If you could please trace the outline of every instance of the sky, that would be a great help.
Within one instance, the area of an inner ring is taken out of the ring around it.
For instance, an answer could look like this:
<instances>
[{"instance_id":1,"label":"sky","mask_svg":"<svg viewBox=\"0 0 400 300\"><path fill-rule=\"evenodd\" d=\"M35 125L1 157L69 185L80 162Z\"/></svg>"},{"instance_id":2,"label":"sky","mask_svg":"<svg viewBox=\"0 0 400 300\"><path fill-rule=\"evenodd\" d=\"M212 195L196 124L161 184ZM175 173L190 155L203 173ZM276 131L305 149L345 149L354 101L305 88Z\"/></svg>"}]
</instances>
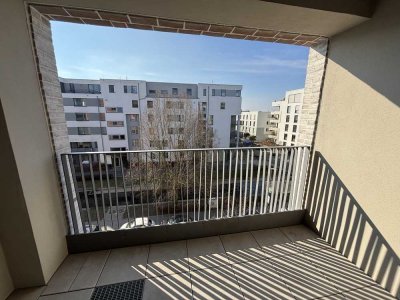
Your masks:
<instances>
[{"instance_id":1,"label":"sky","mask_svg":"<svg viewBox=\"0 0 400 300\"><path fill-rule=\"evenodd\" d=\"M308 47L243 40L142 30L116 28L59 22L52 22L53 41L55 50L58 72L60 77L86 79L123 79L191 83L214 83L243 85L242 96L242 109L268 111L271 107L271 102L284 97L285 91L304 87L308 52Z\"/></svg>"}]
</instances>

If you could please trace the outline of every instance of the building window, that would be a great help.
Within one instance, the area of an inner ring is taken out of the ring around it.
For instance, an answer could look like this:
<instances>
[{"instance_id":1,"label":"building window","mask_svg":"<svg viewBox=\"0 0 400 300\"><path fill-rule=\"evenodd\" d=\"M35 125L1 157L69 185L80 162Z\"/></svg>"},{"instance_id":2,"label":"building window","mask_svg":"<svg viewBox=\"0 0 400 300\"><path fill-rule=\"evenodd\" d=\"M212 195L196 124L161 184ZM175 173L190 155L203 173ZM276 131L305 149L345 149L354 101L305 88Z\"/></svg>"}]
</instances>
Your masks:
<instances>
[{"instance_id":1,"label":"building window","mask_svg":"<svg viewBox=\"0 0 400 300\"><path fill-rule=\"evenodd\" d=\"M216 90L214 89L212 89L212 96L215 96L216 94Z\"/></svg>"},{"instance_id":2,"label":"building window","mask_svg":"<svg viewBox=\"0 0 400 300\"><path fill-rule=\"evenodd\" d=\"M284 139L286 142L287 138L287 134L284 134Z\"/></svg>"},{"instance_id":3,"label":"building window","mask_svg":"<svg viewBox=\"0 0 400 300\"><path fill-rule=\"evenodd\" d=\"M214 117L215 116L211 115L209 117L209 125L213 125L214 124L213 119L214 121Z\"/></svg>"},{"instance_id":4,"label":"building window","mask_svg":"<svg viewBox=\"0 0 400 300\"><path fill-rule=\"evenodd\" d=\"M88 84L88 89L89 93L94 94L98 94L102 93L100 91L100 85L96 84Z\"/></svg>"},{"instance_id":5,"label":"building window","mask_svg":"<svg viewBox=\"0 0 400 300\"><path fill-rule=\"evenodd\" d=\"M296 136L294 135L291 136L291 141L294 142L295 142L296 138Z\"/></svg>"},{"instance_id":6,"label":"building window","mask_svg":"<svg viewBox=\"0 0 400 300\"><path fill-rule=\"evenodd\" d=\"M221 110L225 110L225 102L221 102L220 104L220 108Z\"/></svg>"},{"instance_id":7,"label":"building window","mask_svg":"<svg viewBox=\"0 0 400 300\"><path fill-rule=\"evenodd\" d=\"M241 95L241 90L236 90L235 92L235 96L238 97L242 96Z\"/></svg>"},{"instance_id":8,"label":"building window","mask_svg":"<svg viewBox=\"0 0 400 300\"><path fill-rule=\"evenodd\" d=\"M147 108L153 108L153 101L147 101Z\"/></svg>"},{"instance_id":9,"label":"building window","mask_svg":"<svg viewBox=\"0 0 400 300\"><path fill-rule=\"evenodd\" d=\"M186 90L187 96L192 96L192 89L188 89Z\"/></svg>"},{"instance_id":10,"label":"building window","mask_svg":"<svg viewBox=\"0 0 400 300\"><path fill-rule=\"evenodd\" d=\"M224 97L226 96L226 89L221 89L221 96Z\"/></svg>"},{"instance_id":11,"label":"building window","mask_svg":"<svg viewBox=\"0 0 400 300\"><path fill-rule=\"evenodd\" d=\"M299 113L300 111L300 105L296 105L295 108L295 113Z\"/></svg>"},{"instance_id":12,"label":"building window","mask_svg":"<svg viewBox=\"0 0 400 300\"><path fill-rule=\"evenodd\" d=\"M287 113L290 113L291 109L291 106L288 106L287 109Z\"/></svg>"},{"instance_id":13,"label":"building window","mask_svg":"<svg viewBox=\"0 0 400 300\"><path fill-rule=\"evenodd\" d=\"M122 121L108 121L107 124L107 126L112 127L122 127L124 126L124 122Z\"/></svg>"},{"instance_id":14,"label":"building window","mask_svg":"<svg viewBox=\"0 0 400 300\"><path fill-rule=\"evenodd\" d=\"M109 87L109 93L115 93L114 86L115 85L111 85L107 86Z\"/></svg>"},{"instance_id":15,"label":"building window","mask_svg":"<svg viewBox=\"0 0 400 300\"><path fill-rule=\"evenodd\" d=\"M289 127L289 125L287 123L285 126L285 131L288 131Z\"/></svg>"},{"instance_id":16,"label":"building window","mask_svg":"<svg viewBox=\"0 0 400 300\"><path fill-rule=\"evenodd\" d=\"M78 98L73 98L73 100L74 106L81 107L86 107L86 101L84 99Z\"/></svg>"},{"instance_id":17,"label":"building window","mask_svg":"<svg viewBox=\"0 0 400 300\"><path fill-rule=\"evenodd\" d=\"M131 130L132 134L139 134L139 127L137 126L133 126Z\"/></svg>"},{"instance_id":18,"label":"building window","mask_svg":"<svg viewBox=\"0 0 400 300\"><path fill-rule=\"evenodd\" d=\"M132 100L132 108L138 108L138 100Z\"/></svg>"},{"instance_id":19,"label":"building window","mask_svg":"<svg viewBox=\"0 0 400 300\"><path fill-rule=\"evenodd\" d=\"M132 121L137 121L135 122L139 121L139 114L131 114L130 117L131 122Z\"/></svg>"},{"instance_id":20,"label":"building window","mask_svg":"<svg viewBox=\"0 0 400 300\"><path fill-rule=\"evenodd\" d=\"M88 120L88 115L84 113L75 113L76 122L77 121L88 121L89 119Z\"/></svg>"},{"instance_id":21,"label":"building window","mask_svg":"<svg viewBox=\"0 0 400 300\"><path fill-rule=\"evenodd\" d=\"M156 93L156 91L154 90L149 90L149 95L155 95Z\"/></svg>"},{"instance_id":22,"label":"building window","mask_svg":"<svg viewBox=\"0 0 400 300\"><path fill-rule=\"evenodd\" d=\"M290 116L288 114L286 117L286 122L289 122L290 120Z\"/></svg>"},{"instance_id":23,"label":"building window","mask_svg":"<svg viewBox=\"0 0 400 300\"><path fill-rule=\"evenodd\" d=\"M161 90L161 95L168 95L168 90Z\"/></svg>"},{"instance_id":24,"label":"building window","mask_svg":"<svg viewBox=\"0 0 400 300\"><path fill-rule=\"evenodd\" d=\"M139 140L135 139L137 140L132 140L132 147L138 147L139 145Z\"/></svg>"},{"instance_id":25,"label":"building window","mask_svg":"<svg viewBox=\"0 0 400 300\"><path fill-rule=\"evenodd\" d=\"M207 94L207 90L205 89L203 89L203 96L206 96Z\"/></svg>"},{"instance_id":26,"label":"building window","mask_svg":"<svg viewBox=\"0 0 400 300\"><path fill-rule=\"evenodd\" d=\"M78 127L78 135L90 135L90 128L86 127Z\"/></svg>"},{"instance_id":27,"label":"building window","mask_svg":"<svg viewBox=\"0 0 400 300\"><path fill-rule=\"evenodd\" d=\"M123 108L121 107L106 107L106 112L109 113L121 113L123 112Z\"/></svg>"},{"instance_id":28,"label":"building window","mask_svg":"<svg viewBox=\"0 0 400 300\"><path fill-rule=\"evenodd\" d=\"M137 94L137 86L129 85L124 85L124 93L128 93Z\"/></svg>"},{"instance_id":29,"label":"building window","mask_svg":"<svg viewBox=\"0 0 400 300\"><path fill-rule=\"evenodd\" d=\"M295 115L294 118L294 123L297 123L298 121L298 115Z\"/></svg>"},{"instance_id":30,"label":"building window","mask_svg":"<svg viewBox=\"0 0 400 300\"><path fill-rule=\"evenodd\" d=\"M172 88L172 95L178 95L178 88Z\"/></svg>"},{"instance_id":31,"label":"building window","mask_svg":"<svg viewBox=\"0 0 400 300\"><path fill-rule=\"evenodd\" d=\"M293 125L293 130L291 131L296 132L297 132L297 125Z\"/></svg>"},{"instance_id":32,"label":"building window","mask_svg":"<svg viewBox=\"0 0 400 300\"><path fill-rule=\"evenodd\" d=\"M125 140L125 135L109 135L109 140Z\"/></svg>"}]
</instances>

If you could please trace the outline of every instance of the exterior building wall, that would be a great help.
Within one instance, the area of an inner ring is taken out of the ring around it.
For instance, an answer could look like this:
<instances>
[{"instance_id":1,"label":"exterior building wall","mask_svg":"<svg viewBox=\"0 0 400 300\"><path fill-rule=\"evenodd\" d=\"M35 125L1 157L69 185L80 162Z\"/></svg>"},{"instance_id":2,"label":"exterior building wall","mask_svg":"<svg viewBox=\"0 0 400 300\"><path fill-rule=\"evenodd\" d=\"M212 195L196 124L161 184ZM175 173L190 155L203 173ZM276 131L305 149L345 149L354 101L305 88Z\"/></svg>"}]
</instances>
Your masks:
<instances>
[{"instance_id":1,"label":"exterior building wall","mask_svg":"<svg viewBox=\"0 0 400 300\"><path fill-rule=\"evenodd\" d=\"M400 36L400 20L398 16L400 9L400 2L395 0L384 0L379 3L372 19L365 23L332 38L330 42L328 58L314 147L312 171L306 206L312 221L323 237L396 296L400 298L400 220L399 216L400 208L400 162L399 158L400 140L400 86L397 81L400 76L400 43L394 37Z\"/></svg>"},{"instance_id":2,"label":"exterior building wall","mask_svg":"<svg viewBox=\"0 0 400 300\"><path fill-rule=\"evenodd\" d=\"M302 116L302 105L303 101L304 89L298 89L296 90L286 91L285 98L279 101L274 101L272 104L273 110L272 114L275 118L272 122L273 126L272 129L274 133L272 136L275 140L277 144L287 146L291 146L298 145L299 134L301 126L300 127Z\"/></svg>"},{"instance_id":3,"label":"exterior building wall","mask_svg":"<svg viewBox=\"0 0 400 300\"><path fill-rule=\"evenodd\" d=\"M267 137L267 133L270 127L271 112L253 111L243 111L240 116L240 127L239 131L242 138L246 132L252 136L256 136L256 141L264 141Z\"/></svg>"},{"instance_id":4,"label":"exterior building wall","mask_svg":"<svg viewBox=\"0 0 400 300\"><path fill-rule=\"evenodd\" d=\"M241 112L241 86L235 85L165 83L161 82L149 82L133 80L114 80L110 79L92 80L70 79L59 78L68 93L63 93L65 110L70 142L96 142L98 151L108 151L115 149L136 150L150 147L140 143L140 134L132 133L142 124L141 119L147 114L147 102L160 98L184 99L186 101L191 101L192 108L197 109L201 103L206 102L204 113L206 119L213 118L213 124L207 124L214 131L214 147L229 147L232 139L232 127L231 122L232 116L236 117ZM86 85L97 85L100 84L100 94L84 93ZM89 121L77 121L75 113L86 113ZM70 83L78 85L80 93L70 93L68 89ZM84 99L86 107L74 106L74 99ZM90 134L78 135L78 127L89 128ZM124 126L111 126L109 122L122 122ZM123 139L113 140L110 136L123 136ZM139 115L139 121L133 121L132 115ZM98 119L100 115L104 115L104 121L92 119ZM132 101L137 101L138 107L133 107ZM116 112L108 112L112 108L118 108ZM173 88L177 92L175 96ZM206 89L206 93L204 97L204 89ZM111 90L109 86L114 86Z\"/></svg>"}]
</instances>

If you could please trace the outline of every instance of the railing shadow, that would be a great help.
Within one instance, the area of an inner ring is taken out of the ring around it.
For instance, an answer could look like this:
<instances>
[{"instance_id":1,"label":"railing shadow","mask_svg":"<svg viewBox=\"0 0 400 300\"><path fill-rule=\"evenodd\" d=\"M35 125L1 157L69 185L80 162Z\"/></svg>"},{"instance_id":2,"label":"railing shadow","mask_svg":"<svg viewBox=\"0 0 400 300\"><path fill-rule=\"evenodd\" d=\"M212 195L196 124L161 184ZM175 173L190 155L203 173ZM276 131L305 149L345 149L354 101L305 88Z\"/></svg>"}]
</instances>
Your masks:
<instances>
[{"instance_id":1,"label":"railing shadow","mask_svg":"<svg viewBox=\"0 0 400 300\"><path fill-rule=\"evenodd\" d=\"M306 223L320 233L323 238L396 297L400 297L400 259L347 188L321 153L317 151L314 155L311 170L310 181L305 203L305 207L307 211L306 218Z\"/></svg>"}]
</instances>

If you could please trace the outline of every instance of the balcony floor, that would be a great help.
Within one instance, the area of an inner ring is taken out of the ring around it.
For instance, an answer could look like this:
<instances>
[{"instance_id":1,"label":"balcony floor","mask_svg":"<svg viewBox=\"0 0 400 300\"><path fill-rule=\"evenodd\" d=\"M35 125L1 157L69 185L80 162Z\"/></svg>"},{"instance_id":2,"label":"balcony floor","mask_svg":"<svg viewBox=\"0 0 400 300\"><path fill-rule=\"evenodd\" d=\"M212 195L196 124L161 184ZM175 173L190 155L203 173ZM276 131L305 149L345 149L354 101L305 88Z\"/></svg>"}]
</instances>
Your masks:
<instances>
[{"instance_id":1,"label":"balcony floor","mask_svg":"<svg viewBox=\"0 0 400 300\"><path fill-rule=\"evenodd\" d=\"M115 249L103 251L69 255L47 285L40 290L42 300L65 299L90 299L94 287L145 278L143 299L312 299L394 299L375 282L310 230L302 225L196 239Z\"/></svg>"}]
</instances>

